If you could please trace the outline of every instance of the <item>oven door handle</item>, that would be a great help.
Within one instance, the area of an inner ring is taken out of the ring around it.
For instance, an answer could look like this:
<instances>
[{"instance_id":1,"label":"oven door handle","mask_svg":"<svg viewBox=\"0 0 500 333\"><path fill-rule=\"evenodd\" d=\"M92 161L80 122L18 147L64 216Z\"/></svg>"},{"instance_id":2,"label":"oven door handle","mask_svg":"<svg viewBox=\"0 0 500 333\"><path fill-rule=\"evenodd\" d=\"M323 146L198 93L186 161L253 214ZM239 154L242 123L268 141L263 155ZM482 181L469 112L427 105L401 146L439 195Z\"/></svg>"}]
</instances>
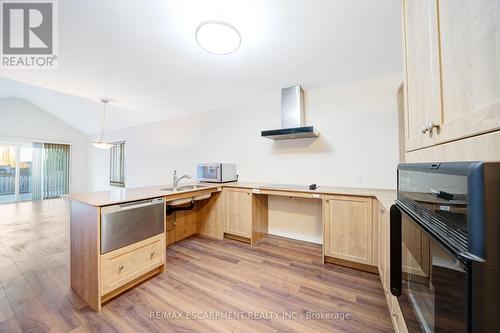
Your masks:
<instances>
[{"instance_id":1,"label":"oven door handle","mask_svg":"<svg viewBox=\"0 0 500 333\"><path fill-rule=\"evenodd\" d=\"M390 284L391 294L395 296L400 296L402 292L402 215L400 209L396 205L392 205L390 211Z\"/></svg>"}]
</instances>

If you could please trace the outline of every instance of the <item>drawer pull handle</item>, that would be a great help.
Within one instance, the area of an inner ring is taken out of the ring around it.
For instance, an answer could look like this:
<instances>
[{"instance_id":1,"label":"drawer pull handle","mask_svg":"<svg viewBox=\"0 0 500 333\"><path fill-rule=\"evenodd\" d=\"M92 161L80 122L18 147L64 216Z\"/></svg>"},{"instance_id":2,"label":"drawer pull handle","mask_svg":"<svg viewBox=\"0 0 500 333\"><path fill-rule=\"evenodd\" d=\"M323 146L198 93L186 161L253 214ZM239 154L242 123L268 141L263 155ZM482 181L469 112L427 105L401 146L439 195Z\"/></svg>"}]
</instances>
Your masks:
<instances>
[{"instance_id":1,"label":"drawer pull handle","mask_svg":"<svg viewBox=\"0 0 500 333\"><path fill-rule=\"evenodd\" d=\"M151 258L155 255L155 251L154 251L152 252L151 253Z\"/></svg>"},{"instance_id":2,"label":"drawer pull handle","mask_svg":"<svg viewBox=\"0 0 500 333\"><path fill-rule=\"evenodd\" d=\"M119 266L119 271L122 271L124 269L124 265L123 264Z\"/></svg>"}]
</instances>

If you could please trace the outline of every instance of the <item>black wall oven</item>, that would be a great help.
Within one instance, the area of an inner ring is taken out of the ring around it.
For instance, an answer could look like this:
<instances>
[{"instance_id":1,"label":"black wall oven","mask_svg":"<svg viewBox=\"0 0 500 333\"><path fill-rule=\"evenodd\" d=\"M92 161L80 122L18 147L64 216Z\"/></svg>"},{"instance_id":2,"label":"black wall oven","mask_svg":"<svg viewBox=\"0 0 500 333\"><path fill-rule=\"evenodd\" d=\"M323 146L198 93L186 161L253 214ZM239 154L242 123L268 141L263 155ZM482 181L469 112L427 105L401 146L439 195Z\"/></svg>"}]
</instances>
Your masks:
<instances>
[{"instance_id":1,"label":"black wall oven","mask_svg":"<svg viewBox=\"0 0 500 333\"><path fill-rule=\"evenodd\" d=\"M409 332L500 332L500 163L469 162L456 163L404 164L398 165L398 198L391 210L391 251L390 255L391 265L390 277L392 294L397 296Z\"/></svg>"}]
</instances>

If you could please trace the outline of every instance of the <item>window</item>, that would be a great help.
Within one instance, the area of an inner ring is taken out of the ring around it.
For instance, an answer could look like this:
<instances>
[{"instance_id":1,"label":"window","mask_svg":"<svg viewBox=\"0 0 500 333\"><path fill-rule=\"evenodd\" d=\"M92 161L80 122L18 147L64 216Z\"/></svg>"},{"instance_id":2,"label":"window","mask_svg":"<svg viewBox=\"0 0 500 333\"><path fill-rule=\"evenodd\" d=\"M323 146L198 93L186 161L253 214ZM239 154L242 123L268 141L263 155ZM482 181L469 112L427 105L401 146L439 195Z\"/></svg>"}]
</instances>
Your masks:
<instances>
[{"instance_id":1,"label":"window","mask_svg":"<svg viewBox=\"0 0 500 333\"><path fill-rule=\"evenodd\" d=\"M125 187L125 174L124 170L125 162L125 140L120 142L115 142L113 146L110 151L110 185L112 186Z\"/></svg>"},{"instance_id":2,"label":"window","mask_svg":"<svg viewBox=\"0 0 500 333\"><path fill-rule=\"evenodd\" d=\"M0 143L0 203L58 198L69 193L70 153L70 145L27 141L25 142L6 142Z\"/></svg>"}]
</instances>

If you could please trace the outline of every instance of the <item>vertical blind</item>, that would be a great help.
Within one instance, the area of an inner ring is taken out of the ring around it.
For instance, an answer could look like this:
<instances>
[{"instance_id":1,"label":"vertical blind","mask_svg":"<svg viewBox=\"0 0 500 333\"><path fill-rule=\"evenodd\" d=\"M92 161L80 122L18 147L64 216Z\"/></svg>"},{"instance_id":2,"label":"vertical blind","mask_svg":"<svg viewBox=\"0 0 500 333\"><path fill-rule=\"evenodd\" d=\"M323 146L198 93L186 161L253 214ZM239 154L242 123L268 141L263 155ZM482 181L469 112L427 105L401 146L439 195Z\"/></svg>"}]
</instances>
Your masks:
<instances>
[{"instance_id":1,"label":"vertical blind","mask_svg":"<svg viewBox=\"0 0 500 333\"><path fill-rule=\"evenodd\" d=\"M40 142L33 142L33 159L32 170L33 179L32 183L33 185L32 200L39 200L43 199L43 171L44 159L43 155L44 149L43 150L44 144Z\"/></svg>"},{"instance_id":2,"label":"vertical blind","mask_svg":"<svg viewBox=\"0 0 500 333\"><path fill-rule=\"evenodd\" d=\"M44 143L43 148L44 163L43 164L43 199L58 198L69 192L69 145L60 144Z\"/></svg>"}]
</instances>

